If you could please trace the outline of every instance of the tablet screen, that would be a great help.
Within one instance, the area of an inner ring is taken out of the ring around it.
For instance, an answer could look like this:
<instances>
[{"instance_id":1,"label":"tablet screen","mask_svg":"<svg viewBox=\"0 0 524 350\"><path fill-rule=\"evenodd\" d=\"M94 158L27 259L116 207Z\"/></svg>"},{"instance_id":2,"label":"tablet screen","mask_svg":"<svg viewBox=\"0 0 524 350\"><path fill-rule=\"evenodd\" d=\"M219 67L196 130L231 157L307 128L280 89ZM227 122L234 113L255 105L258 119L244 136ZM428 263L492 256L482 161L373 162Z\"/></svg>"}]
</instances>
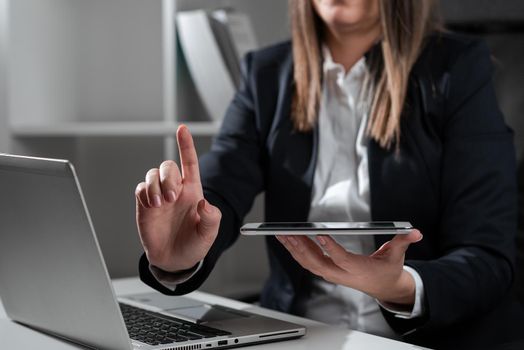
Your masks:
<instances>
[{"instance_id":1,"label":"tablet screen","mask_svg":"<svg viewBox=\"0 0 524 350\"><path fill-rule=\"evenodd\" d=\"M389 229L393 229L398 228L393 222L344 222L336 223L338 222L325 223L319 222L315 223L309 222L291 222L287 223L261 223L258 227L258 229L266 230L275 229L309 229L332 230L346 230L350 229L363 230Z\"/></svg>"},{"instance_id":2,"label":"tablet screen","mask_svg":"<svg viewBox=\"0 0 524 350\"><path fill-rule=\"evenodd\" d=\"M260 224L259 228L263 229L264 228L270 229L279 228L318 228L318 224L316 223L304 222L296 222L292 223L264 223Z\"/></svg>"}]
</instances>

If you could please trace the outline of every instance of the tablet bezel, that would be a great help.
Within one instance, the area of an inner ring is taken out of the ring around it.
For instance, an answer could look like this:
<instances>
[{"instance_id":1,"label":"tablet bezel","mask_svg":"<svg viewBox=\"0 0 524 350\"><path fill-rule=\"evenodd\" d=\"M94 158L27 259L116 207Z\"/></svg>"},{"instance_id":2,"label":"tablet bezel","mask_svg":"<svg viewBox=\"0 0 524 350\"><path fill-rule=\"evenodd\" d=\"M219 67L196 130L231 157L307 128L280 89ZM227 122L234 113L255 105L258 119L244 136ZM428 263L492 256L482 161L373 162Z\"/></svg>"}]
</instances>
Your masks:
<instances>
[{"instance_id":1,"label":"tablet bezel","mask_svg":"<svg viewBox=\"0 0 524 350\"><path fill-rule=\"evenodd\" d=\"M244 235L261 235L265 236L270 235L305 235L309 236L316 235L376 235L407 234L414 229L411 223L403 221L371 221L369 222L275 222L247 223L240 228L240 233ZM268 225L268 224L276 227L261 227L261 225ZM393 227L389 226L379 226L390 223ZM378 224L378 226L368 226L371 224Z\"/></svg>"}]
</instances>

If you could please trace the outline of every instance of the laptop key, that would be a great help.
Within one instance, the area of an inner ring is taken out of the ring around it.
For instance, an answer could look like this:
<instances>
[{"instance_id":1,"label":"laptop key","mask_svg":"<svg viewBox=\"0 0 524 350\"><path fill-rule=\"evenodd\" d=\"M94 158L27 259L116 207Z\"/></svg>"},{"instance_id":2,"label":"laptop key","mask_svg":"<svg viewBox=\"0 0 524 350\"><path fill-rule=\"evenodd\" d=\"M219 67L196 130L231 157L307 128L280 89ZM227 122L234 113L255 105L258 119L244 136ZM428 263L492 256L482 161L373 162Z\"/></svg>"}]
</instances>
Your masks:
<instances>
[{"instance_id":1,"label":"laptop key","mask_svg":"<svg viewBox=\"0 0 524 350\"><path fill-rule=\"evenodd\" d=\"M215 337L221 335L228 335L232 333L221 330L205 326L192 323L169 316L142 309L132 306L124 304L120 304L123 316L131 338L151 345L166 344L173 342L184 342L190 340Z\"/></svg>"},{"instance_id":2,"label":"laptop key","mask_svg":"<svg viewBox=\"0 0 524 350\"><path fill-rule=\"evenodd\" d=\"M206 333L200 332L195 333L197 334L203 338L212 338L217 336L218 335Z\"/></svg>"},{"instance_id":3,"label":"laptop key","mask_svg":"<svg viewBox=\"0 0 524 350\"><path fill-rule=\"evenodd\" d=\"M186 337L181 335L177 335L175 338L176 341L179 342L187 341L190 340Z\"/></svg>"}]
</instances>

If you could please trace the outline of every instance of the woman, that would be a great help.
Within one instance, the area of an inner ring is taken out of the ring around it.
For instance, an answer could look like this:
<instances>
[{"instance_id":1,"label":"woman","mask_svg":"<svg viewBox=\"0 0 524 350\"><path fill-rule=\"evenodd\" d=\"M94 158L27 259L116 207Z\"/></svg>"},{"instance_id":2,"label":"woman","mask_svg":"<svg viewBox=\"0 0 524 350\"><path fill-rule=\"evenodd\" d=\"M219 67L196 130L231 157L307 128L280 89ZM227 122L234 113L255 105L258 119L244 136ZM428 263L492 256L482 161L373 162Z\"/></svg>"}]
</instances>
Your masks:
<instances>
[{"instance_id":1,"label":"woman","mask_svg":"<svg viewBox=\"0 0 524 350\"><path fill-rule=\"evenodd\" d=\"M223 125L209 153L198 161L190 133L184 126L177 131L182 170L171 160L150 171L136 189L138 227L145 254L139 263L142 280L166 294L183 294L198 288L210 272L221 253L235 241L241 223L257 194L266 191L266 221L362 221L366 220L409 221L418 229L407 235L395 237L389 241L381 237L335 240L325 235L314 240L298 236L266 239L272 273L262 293L261 305L334 323L345 322L349 327L440 348L494 344L502 336L479 330L489 326L490 314L497 314L497 324L502 324L507 311L500 305L507 295L513 276L513 244L516 222L514 153L511 135L497 107L491 83L491 64L486 46L478 41L439 31L432 0L312 0L290 0L293 43L284 43L247 55L244 61L243 83L227 111Z\"/></svg>"}]
</instances>

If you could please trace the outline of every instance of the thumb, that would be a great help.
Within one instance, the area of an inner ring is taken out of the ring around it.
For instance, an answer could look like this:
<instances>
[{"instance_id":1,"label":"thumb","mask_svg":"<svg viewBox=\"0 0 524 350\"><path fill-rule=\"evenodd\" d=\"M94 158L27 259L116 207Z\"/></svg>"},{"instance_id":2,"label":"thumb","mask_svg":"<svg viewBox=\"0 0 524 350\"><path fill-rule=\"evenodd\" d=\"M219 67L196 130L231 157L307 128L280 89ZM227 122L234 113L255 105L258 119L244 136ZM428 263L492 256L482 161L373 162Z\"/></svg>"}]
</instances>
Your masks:
<instances>
[{"instance_id":1,"label":"thumb","mask_svg":"<svg viewBox=\"0 0 524 350\"><path fill-rule=\"evenodd\" d=\"M398 234L389 242L389 247L392 251L398 255L404 255L410 244L418 242L422 240L423 236L418 229L414 229L407 234Z\"/></svg>"},{"instance_id":2,"label":"thumb","mask_svg":"<svg viewBox=\"0 0 524 350\"><path fill-rule=\"evenodd\" d=\"M415 243L422 240L423 236L419 230L414 229L407 234L398 234L391 240L382 245L372 256L378 257L382 256L383 257L387 256L391 257L395 259L401 259L404 255L410 244Z\"/></svg>"},{"instance_id":3,"label":"thumb","mask_svg":"<svg viewBox=\"0 0 524 350\"><path fill-rule=\"evenodd\" d=\"M206 239L210 239L214 240L218 232L219 227L221 218L221 214L220 210L216 207L211 205L207 200L203 199L198 202L197 207L197 212L200 217L200 221L197 225L197 233L202 237Z\"/></svg>"}]
</instances>

